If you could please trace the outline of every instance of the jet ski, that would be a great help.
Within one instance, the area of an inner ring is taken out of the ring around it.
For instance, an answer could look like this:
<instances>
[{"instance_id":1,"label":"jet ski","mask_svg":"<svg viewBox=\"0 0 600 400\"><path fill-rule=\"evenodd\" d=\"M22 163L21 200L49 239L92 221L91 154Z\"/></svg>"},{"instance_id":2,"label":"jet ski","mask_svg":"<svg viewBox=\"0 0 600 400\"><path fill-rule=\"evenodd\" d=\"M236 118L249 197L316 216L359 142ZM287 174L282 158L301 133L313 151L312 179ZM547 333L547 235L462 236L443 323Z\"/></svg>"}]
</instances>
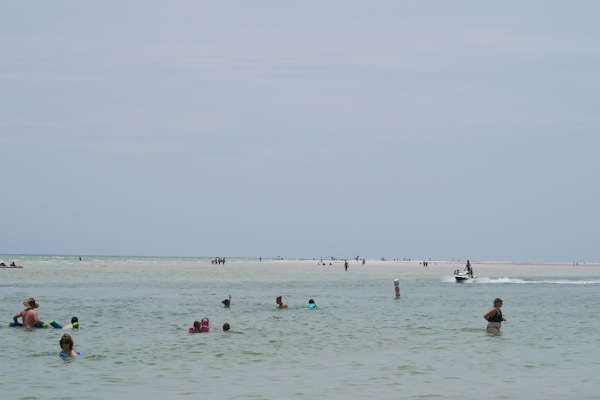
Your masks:
<instances>
[{"instance_id":1,"label":"jet ski","mask_svg":"<svg viewBox=\"0 0 600 400\"><path fill-rule=\"evenodd\" d=\"M476 275L467 273L468 272L459 272L459 273L454 275L456 282L465 282L474 279L478 278L477 277Z\"/></svg>"}]
</instances>

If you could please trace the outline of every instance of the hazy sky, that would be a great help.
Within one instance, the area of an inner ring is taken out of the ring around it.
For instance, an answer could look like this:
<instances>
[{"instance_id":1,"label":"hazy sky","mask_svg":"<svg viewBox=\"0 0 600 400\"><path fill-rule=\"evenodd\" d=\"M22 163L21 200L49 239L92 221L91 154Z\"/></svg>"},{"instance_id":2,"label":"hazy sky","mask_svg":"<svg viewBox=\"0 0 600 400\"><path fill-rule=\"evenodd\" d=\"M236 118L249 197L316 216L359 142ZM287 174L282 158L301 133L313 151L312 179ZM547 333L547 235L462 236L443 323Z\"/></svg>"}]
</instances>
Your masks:
<instances>
[{"instance_id":1,"label":"hazy sky","mask_svg":"<svg viewBox=\"0 0 600 400\"><path fill-rule=\"evenodd\" d=\"M344 257L522 261L600 262L600 1L506 1L130 1L17 1L1 0L0 5L0 252L35 254L296 257Z\"/></svg>"}]
</instances>

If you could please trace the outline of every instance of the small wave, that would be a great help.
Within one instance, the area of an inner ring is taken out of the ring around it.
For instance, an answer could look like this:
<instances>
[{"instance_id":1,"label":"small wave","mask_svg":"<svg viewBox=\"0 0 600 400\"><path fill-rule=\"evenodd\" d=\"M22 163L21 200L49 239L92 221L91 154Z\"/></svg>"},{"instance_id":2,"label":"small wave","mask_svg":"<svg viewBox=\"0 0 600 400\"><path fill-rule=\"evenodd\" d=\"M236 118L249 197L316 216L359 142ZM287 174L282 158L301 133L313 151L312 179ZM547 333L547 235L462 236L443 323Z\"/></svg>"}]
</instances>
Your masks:
<instances>
[{"instance_id":1,"label":"small wave","mask_svg":"<svg viewBox=\"0 0 600 400\"><path fill-rule=\"evenodd\" d=\"M560 285L600 285L600 280L582 280L560 279L548 280L550 279L542 280L530 280L518 278L510 278L506 277L498 278L490 278L480 277L480 278L469 280L462 283L469 284L537 284ZM448 283L455 282L454 276L447 276L442 278L441 282Z\"/></svg>"},{"instance_id":2,"label":"small wave","mask_svg":"<svg viewBox=\"0 0 600 400\"><path fill-rule=\"evenodd\" d=\"M498 284L514 283L518 284L527 283L526 281L522 279L504 277L502 278L479 278L478 277L477 282L482 283L500 283Z\"/></svg>"},{"instance_id":3,"label":"small wave","mask_svg":"<svg viewBox=\"0 0 600 400\"><path fill-rule=\"evenodd\" d=\"M535 281L530 283L550 284L554 284L579 285L596 285L600 284L600 280L566 280L563 279L559 280L551 280Z\"/></svg>"},{"instance_id":4,"label":"small wave","mask_svg":"<svg viewBox=\"0 0 600 400\"><path fill-rule=\"evenodd\" d=\"M447 283L454 282L456 281L454 277L455 276L444 276L441 281L442 282Z\"/></svg>"},{"instance_id":5,"label":"small wave","mask_svg":"<svg viewBox=\"0 0 600 400\"><path fill-rule=\"evenodd\" d=\"M464 284L468 284L483 283L487 284L492 283L500 284L507 283L528 283L522 279L514 279L506 277L502 278L481 278L471 279L460 283ZM454 282L457 280L452 276L447 276L442 278L442 282Z\"/></svg>"},{"instance_id":6,"label":"small wave","mask_svg":"<svg viewBox=\"0 0 600 400\"><path fill-rule=\"evenodd\" d=\"M517 278L512 278L504 277L502 278L478 278L476 282L483 283L492 283L503 284L507 283L514 284L542 284L565 285L596 285L600 284L600 280L574 280L566 279L544 280L529 280Z\"/></svg>"}]
</instances>

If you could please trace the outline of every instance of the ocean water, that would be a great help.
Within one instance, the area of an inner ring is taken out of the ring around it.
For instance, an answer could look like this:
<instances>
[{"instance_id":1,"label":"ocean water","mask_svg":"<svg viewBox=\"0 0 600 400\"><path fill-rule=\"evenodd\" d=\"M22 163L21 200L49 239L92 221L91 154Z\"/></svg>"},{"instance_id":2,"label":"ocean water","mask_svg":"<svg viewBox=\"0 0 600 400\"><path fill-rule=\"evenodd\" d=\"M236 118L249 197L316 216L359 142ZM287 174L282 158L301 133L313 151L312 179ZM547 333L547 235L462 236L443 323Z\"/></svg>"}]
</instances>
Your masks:
<instances>
[{"instance_id":1,"label":"ocean water","mask_svg":"<svg viewBox=\"0 0 600 400\"><path fill-rule=\"evenodd\" d=\"M364 266L352 260L347 273L340 261L324 266L314 261L288 261L228 259L225 265L211 265L209 259L189 258L117 257L5 256L3 262L17 261L24 269L0 269L0 309L5 321L1 328L0 397L6 399L204 398L209 399L484 399L600 399L600 325L597 309L600 302L600 265L472 264L479 280L462 284L454 282L451 271L464 268L462 263L430 262L426 269L417 262L370 261ZM61 330L11 328L7 326L25 299L36 297L40 319L65 324L76 314L82 328L70 332L83 356L72 360L56 357ZM499 336L486 335L483 314L498 296L504 300L503 312L507 319ZM194 320L207 316L215 332L191 335L187 331ZM275 310L275 297L281 295L290 308ZM393 280L400 279L401 299L395 299ZM232 294L232 307L225 310L220 301ZM311 297L320 308L313 311L304 308ZM223 322L231 323L231 332L221 332Z\"/></svg>"}]
</instances>

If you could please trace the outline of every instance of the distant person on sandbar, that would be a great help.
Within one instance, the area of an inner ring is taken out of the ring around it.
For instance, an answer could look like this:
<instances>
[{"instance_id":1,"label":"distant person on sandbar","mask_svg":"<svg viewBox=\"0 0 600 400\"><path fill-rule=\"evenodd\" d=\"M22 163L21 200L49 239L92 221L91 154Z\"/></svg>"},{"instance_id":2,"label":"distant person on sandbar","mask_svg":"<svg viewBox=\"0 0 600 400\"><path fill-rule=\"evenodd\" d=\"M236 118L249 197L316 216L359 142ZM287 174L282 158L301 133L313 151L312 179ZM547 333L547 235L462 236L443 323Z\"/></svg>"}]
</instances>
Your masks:
<instances>
[{"instance_id":1,"label":"distant person on sandbar","mask_svg":"<svg viewBox=\"0 0 600 400\"><path fill-rule=\"evenodd\" d=\"M348 269L348 263L346 259L344 265L345 271L349 270Z\"/></svg>"},{"instance_id":2,"label":"distant person on sandbar","mask_svg":"<svg viewBox=\"0 0 600 400\"><path fill-rule=\"evenodd\" d=\"M482 316L489 322L486 329L487 333L494 334L499 334L501 327L501 323L507 320L503 317L501 308L503 304L503 302L500 298L496 298L493 303L493 306Z\"/></svg>"},{"instance_id":3,"label":"distant person on sandbar","mask_svg":"<svg viewBox=\"0 0 600 400\"><path fill-rule=\"evenodd\" d=\"M280 309L287 308L288 308L288 305L283 303L282 300L282 296L278 296L276 299L276 307Z\"/></svg>"},{"instance_id":4,"label":"distant person on sandbar","mask_svg":"<svg viewBox=\"0 0 600 400\"><path fill-rule=\"evenodd\" d=\"M223 304L225 308L229 308L231 305L231 301L232 297L233 296L229 295L228 299L224 299L222 302L222 304Z\"/></svg>"},{"instance_id":5,"label":"distant person on sandbar","mask_svg":"<svg viewBox=\"0 0 600 400\"><path fill-rule=\"evenodd\" d=\"M35 310L39 307L34 298L30 298L22 303L26 308L22 311L14 315L13 319L16 324L19 324L18 318L22 318L22 324L24 328L33 328L37 325L43 324L43 322L39 319L38 314Z\"/></svg>"}]
</instances>

